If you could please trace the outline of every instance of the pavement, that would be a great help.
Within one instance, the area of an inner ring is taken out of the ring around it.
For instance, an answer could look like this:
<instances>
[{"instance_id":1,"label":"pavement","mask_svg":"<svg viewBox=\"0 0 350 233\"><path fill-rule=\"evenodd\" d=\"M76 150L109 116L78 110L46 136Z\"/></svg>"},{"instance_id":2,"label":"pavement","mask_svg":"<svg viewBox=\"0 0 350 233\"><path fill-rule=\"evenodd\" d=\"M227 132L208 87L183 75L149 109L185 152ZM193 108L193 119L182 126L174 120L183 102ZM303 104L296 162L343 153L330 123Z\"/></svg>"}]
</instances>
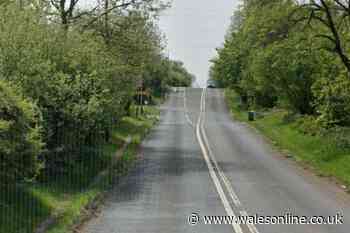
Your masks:
<instances>
[{"instance_id":1,"label":"pavement","mask_svg":"<svg viewBox=\"0 0 350 233\"><path fill-rule=\"evenodd\" d=\"M224 100L223 91L219 89L206 89L182 88L177 92L173 92L166 103L161 106L161 120L144 141L137 161L128 175L119 179L112 189L100 214L86 225L82 232L89 233L173 233L177 232L202 233L350 233L350 198L341 188L325 179L315 176L278 152L260 135L253 129L231 117ZM226 224L205 224L203 216L257 216L273 219L273 216L287 216L287 214L309 219L313 216L321 216L325 218L338 214L343 223L337 225L321 224L255 224L251 222L240 224L234 222Z\"/></svg>"}]
</instances>

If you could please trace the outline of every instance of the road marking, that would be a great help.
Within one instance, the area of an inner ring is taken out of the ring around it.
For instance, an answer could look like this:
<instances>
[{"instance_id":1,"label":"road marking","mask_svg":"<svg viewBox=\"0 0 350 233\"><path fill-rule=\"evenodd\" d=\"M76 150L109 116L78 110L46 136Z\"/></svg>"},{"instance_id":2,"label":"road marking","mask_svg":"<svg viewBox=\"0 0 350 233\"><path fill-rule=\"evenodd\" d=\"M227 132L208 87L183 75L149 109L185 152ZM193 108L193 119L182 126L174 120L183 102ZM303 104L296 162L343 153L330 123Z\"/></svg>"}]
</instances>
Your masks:
<instances>
[{"instance_id":1,"label":"road marking","mask_svg":"<svg viewBox=\"0 0 350 233\"><path fill-rule=\"evenodd\" d=\"M202 120L201 120L203 112L203 107L202 100L204 95L205 89L204 89L202 93L201 102L201 110L197 123L196 128L196 132L197 138L201 148L203 156L206 162L207 166L209 170L209 173L214 183L221 200L224 206L225 210L229 217L230 216L235 216L234 212L227 198L219 180L214 170L212 163L211 163L209 158L208 153L204 145L204 143L200 133L201 127L200 127ZM239 224L235 223L232 223L231 227L232 226L235 233L242 233L242 230Z\"/></svg>"},{"instance_id":2,"label":"road marking","mask_svg":"<svg viewBox=\"0 0 350 233\"><path fill-rule=\"evenodd\" d=\"M206 133L203 127L202 126L202 131L205 143L206 143L209 153L216 168L221 178L224 183L227 190L230 195L231 198L236 207L240 208L241 207L241 203L237 195L233 189L231 184L230 182L224 173L221 169L221 168L218 164L216 159L212 151L206 135Z\"/></svg>"},{"instance_id":3,"label":"road marking","mask_svg":"<svg viewBox=\"0 0 350 233\"><path fill-rule=\"evenodd\" d=\"M188 110L187 105L187 99L186 92L186 88L184 88L184 95L183 93L184 103L185 117L189 124L194 128L194 124L191 119L190 119Z\"/></svg>"},{"instance_id":4,"label":"road marking","mask_svg":"<svg viewBox=\"0 0 350 233\"><path fill-rule=\"evenodd\" d=\"M253 224L247 223L249 224L246 224L249 230L253 233L259 233L257 229L254 224ZM245 211L240 211L241 216L243 216L248 217L248 213Z\"/></svg>"},{"instance_id":5,"label":"road marking","mask_svg":"<svg viewBox=\"0 0 350 233\"><path fill-rule=\"evenodd\" d=\"M209 141L207 137L206 132L204 128L205 119L206 101L206 89L204 89L202 93L201 100L201 112L199 120L197 124L197 128L199 126L206 145L209 153L208 157L210 157L212 161L226 188L233 202L236 207L242 209L242 207L241 203L230 182L225 174L220 167L210 146ZM257 229L254 224L246 224L250 232L255 233L260 233ZM248 216L248 215L247 211L243 210L239 212L241 215ZM204 145L202 141L203 147ZM210 160L209 158L209 162L210 164Z\"/></svg>"},{"instance_id":6,"label":"road marking","mask_svg":"<svg viewBox=\"0 0 350 233\"><path fill-rule=\"evenodd\" d=\"M236 206L236 207L240 208L241 207L241 203L231 184L219 165L213 152L209 143L206 132L204 128L205 117L205 113L203 117L203 122L201 125L201 129L205 143L207 146L209 152L209 156L210 156L220 176L225 185L228 192L229 193L232 200ZM203 103L203 112L205 112L206 108L206 100L204 96Z\"/></svg>"}]
</instances>

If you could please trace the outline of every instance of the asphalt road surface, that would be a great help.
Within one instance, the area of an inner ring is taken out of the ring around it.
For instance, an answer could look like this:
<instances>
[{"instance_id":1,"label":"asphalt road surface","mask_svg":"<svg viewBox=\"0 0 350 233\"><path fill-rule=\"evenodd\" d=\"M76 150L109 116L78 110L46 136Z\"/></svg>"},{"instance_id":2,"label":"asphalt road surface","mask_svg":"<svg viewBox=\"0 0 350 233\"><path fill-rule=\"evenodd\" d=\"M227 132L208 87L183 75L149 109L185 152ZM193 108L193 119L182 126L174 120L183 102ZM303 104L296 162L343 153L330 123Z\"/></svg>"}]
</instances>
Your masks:
<instances>
[{"instance_id":1,"label":"asphalt road surface","mask_svg":"<svg viewBox=\"0 0 350 233\"><path fill-rule=\"evenodd\" d=\"M128 175L120 179L115 185L98 217L89 222L83 230L86 233L185 233L215 233L345 233L350 233L350 200L348 194L335 185L314 175L298 166L293 162L274 150L257 132L244 124L233 120L225 104L222 89L194 89L188 88L172 93L169 99L161 108L161 121L144 142L137 162ZM270 216L289 216L289 221L292 218L290 214L304 218L308 220L313 216L327 217L338 215L343 224L334 225L328 224L254 224L250 222L241 225L234 221L226 224L205 224L204 216L229 216L238 218L240 216L258 216L273 220Z\"/></svg>"}]
</instances>

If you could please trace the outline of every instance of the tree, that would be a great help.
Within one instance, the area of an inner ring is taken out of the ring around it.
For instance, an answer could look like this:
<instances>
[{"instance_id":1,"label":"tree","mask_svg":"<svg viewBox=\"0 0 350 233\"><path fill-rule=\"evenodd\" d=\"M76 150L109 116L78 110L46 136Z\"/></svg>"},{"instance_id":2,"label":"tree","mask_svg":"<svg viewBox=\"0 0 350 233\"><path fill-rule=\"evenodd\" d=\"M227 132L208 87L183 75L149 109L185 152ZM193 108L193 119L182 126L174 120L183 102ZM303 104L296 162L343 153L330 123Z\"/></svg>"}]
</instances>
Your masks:
<instances>
[{"instance_id":1,"label":"tree","mask_svg":"<svg viewBox=\"0 0 350 233\"><path fill-rule=\"evenodd\" d=\"M4 81L0 80L0 168L0 176L1 184L6 183L12 183L20 180L33 178L37 175L40 167L40 163L38 157L42 151L43 147L43 144L41 136L41 120L40 113L37 107L27 99L23 97L21 91L14 88Z\"/></svg>"},{"instance_id":2,"label":"tree","mask_svg":"<svg viewBox=\"0 0 350 233\"><path fill-rule=\"evenodd\" d=\"M283 104L293 111L305 114L310 114L314 112L313 101L312 86L314 82L314 74L317 70L318 61L314 49L316 47L310 39L309 32L305 34L289 20L289 15L294 11L297 6L291 1L245 1L245 4L236 13L230 28L223 48L218 49L218 57L213 60L213 65L211 69L211 76L224 86L228 86L235 89L241 96L244 103L251 105L256 105L264 107L273 107L278 103Z\"/></svg>"},{"instance_id":3,"label":"tree","mask_svg":"<svg viewBox=\"0 0 350 233\"><path fill-rule=\"evenodd\" d=\"M165 4L161 1L155 0L103 0L101 6L98 1L95 6L90 9L82 9L78 8L80 0L49 0L49 9L53 8L54 12L49 10L49 14L58 17L64 29L67 30L71 24L75 23L80 20L86 16L89 18L84 27L88 28L92 24L100 20L104 22L105 35L108 36L109 24L109 15L114 11L118 11L139 9L143 8L146 12L151 11L157 12L167 6L167 4Z\"/></svg>"},{"instance_id":4,"label":"tree","mask_svg":"<svg viewBox=\"0 0 350 233\"><path fill-rule=\"evenodd\" d=\"M243 103L256 105L256 107L282 107L294 113L313 115L325 127L332 127L336 125L349 126L349 79L349 54L350 48L348 44L350 11L350 1L330 0L301 1L282 0L265 1L253 0L246 0L234 15L223 47L218 50L218 56L214 58L210 73L212 78L220 81L221 85L232 88L242 97Z\"/></svg>"},{"instance_id":5,"label":"tree","mask_svg":"<svg viewBox=\"0 0 350 233\"><path fill-rule=\"evenodd\" d=\"M157 9L149 9L161 3L156 0L107 1L103 7L99 5L95 8L82 10L78 8L78 0L54 0L50 2L44 1L28 0L27 4L20 6L17 2L0 5L0 12L2 16L0 20L0 80L8 82L19 88L25 98L34 102L42 116L42 129L39 134L46 147L40 154L41 161L45 164L44 174L53 174L69 170L75 163L83 160L85 155L82 150L96 147L109 141L114 127L127 112L136 91L139 80L144 79L153 90L163 89L169 73L164 71L168 64L163 58L163 39L154 16ZM51 21L59 22L58 26Z\"/></svg>"},{"instance_id":6,"label":"tree","mask_svg":"<svg viewBox=\"0 0 350 233\"><path fill-rule=\"evenodd\" d=\"M326 50L337 54L343 64L347 70L350 75L350 61L349 56L347 53L349 49L347 45L347 38L349 34L350 4L350 0L322 0L318 1L312 0L307 3L300 5L299 9L305 10L309 15L304 15L303 11L300 16L295 18L295 22L305 22L312 27L317 27L320 25L325 29L324 31L316 30L316 34L315 37L322 38L326 39L330 44L322 48L326 49Z\"/></svg>"},{"instance_id":7,"label":"tree","mask_svg":"<svg viewBox=\"0 0 350 233\"><path fill-rule=\"evenodd\" d=\"M15 7L1 8L4 21L0 21L0 47L2 52L0 56L0 63L2 68L0 72L1 78L14 83L22 88L24 95L29 97L36 102L43 115L43 134L48 153L45 157L47 164L46 169L58 168L69 160L74 161L79 154L77 145L91 146L101 143L101 139L112 130L112 126L123 114L123 99L132 95L128 91L126 83L128 71L121 64L120 60L111 53L102 39L94 36L90 33L80 33L76 31L66 32L56 28L49 24L44 24L40 15L35 11L22 11ZM54 164L59 160L61 165Z\"/></svg>"}]
</instances>

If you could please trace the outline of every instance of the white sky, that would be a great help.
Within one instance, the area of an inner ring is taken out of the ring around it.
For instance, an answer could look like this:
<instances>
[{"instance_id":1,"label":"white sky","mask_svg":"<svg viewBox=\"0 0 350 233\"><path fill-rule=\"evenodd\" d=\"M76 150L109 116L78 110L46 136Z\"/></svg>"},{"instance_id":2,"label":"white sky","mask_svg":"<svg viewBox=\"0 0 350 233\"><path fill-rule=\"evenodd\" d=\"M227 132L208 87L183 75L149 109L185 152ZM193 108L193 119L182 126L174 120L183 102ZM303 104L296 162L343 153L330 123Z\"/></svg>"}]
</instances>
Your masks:
<instances>
[{"instance_id":1,"label":"white sky","mask_svg":"<svg viewBox=\"0 0 350 233\"><path fill-rule=\"evenodd\" d=\"M170 58L183 61L187 69L196 76L199 85L205 86L208 75L210 64L209 60L216 55L215 48L220 47L224 41L226 31L230 24L230 19L234 10L239 5L239 0L172 0L172 7L162 13L159 24L167 39L168 51ZM80 4L85 6L90 5L97 0L81 0Z\"/></svg>"},{"instance_id":2,"label":"white sky","mask_svg":"<svg viewBox=\"0 0 350 233\"><path fill-rule=\"evenodd\" d=\"M204 86L208 77L210 64L209 60L216 54L215 48L220 47L224 41L224 37L230 24L230 19L234 10L238 6L239 0L173 0L172 7L162 14L160 21L160 27L167 37L169 54L172 59L177 59L183 61L187 69L196 76L199 85Z\"/></svg>"}]
</instances>

